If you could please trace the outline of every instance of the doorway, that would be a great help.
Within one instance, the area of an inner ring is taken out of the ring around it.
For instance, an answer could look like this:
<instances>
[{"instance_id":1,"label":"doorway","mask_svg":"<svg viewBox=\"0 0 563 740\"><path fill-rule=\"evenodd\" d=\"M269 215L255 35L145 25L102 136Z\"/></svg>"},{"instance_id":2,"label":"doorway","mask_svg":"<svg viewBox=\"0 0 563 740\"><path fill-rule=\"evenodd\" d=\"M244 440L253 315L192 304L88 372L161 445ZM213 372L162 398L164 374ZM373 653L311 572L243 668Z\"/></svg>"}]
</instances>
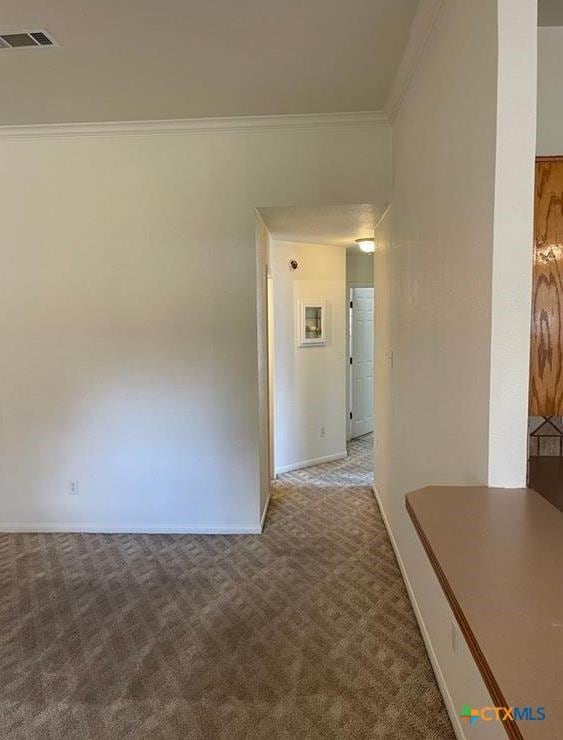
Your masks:
<instances>
[{"instance_id":1,"label":"doorway","mask_svg":"<svg viewBox=\"0 0 563 740\"><path fill-rule=\"evenodd\" d=\"M374 424L373 410L374 400L374 287L357 287L350 289L349 302L349 439L354 439L373 432Z\"/></svg>"},{"instance_id":2,"label":"doorway","mask_svg":"<svg viewBox=\"0 0 563 740\"><path fill-rule=\"evenodd\" d=\"M261 308L260 345L265 362L260 364L262 396L262 417L263 440L262 487L266 491L267 481L292 471L348 458L349 441L373 432L374 369L374 329L373 248L374 225L384 212L384 206L360 205L310 207L271 207L257 209L259 225L257 230L259 294ZM350 299L355 300L356 310L350 310Z\"/></svg>"}]
</instances>

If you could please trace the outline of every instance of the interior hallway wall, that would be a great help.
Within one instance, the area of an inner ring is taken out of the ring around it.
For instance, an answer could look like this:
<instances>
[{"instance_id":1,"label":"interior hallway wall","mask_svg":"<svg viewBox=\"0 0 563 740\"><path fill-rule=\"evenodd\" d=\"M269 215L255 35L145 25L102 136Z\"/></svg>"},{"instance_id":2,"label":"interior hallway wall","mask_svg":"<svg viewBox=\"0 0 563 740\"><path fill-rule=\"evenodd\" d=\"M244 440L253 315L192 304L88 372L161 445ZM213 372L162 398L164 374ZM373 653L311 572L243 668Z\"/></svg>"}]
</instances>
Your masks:
<instances>
[{"instance_id":1,"label":"interior hallway wall","mask_svg":"<svg viewBox=\"0 0 563 740\"><path fill-rule=\"evenodd\" d=\"M538 31L538 87L537 110L537 154L545 156L554 155L563 155L563 78L561 71L563 64L563 27L540 27Z\"/></svg>"},{"instance_id":2,"label":"interior hallway wall","mask_svg":"<svg viewBox=\"0 0 563 740\"><path fill-rule=\"evenodd\" d=\"M269 327L271 323L269 319L270 303L268 299L268 267L270 248L270 234L260 215L257 210L256 216L257 323L259 403L259 440L260 444L259 457L259 468L260 484L259 509L261 523L265 516L269 498L270 480L270 442L271 430L270 417L271 411L270 407L271 379L269 356ZM266 306L266 311L257 308Z\"/></svg>"},{"instance_id":3,"label":"interior hallway wall","mask_svg":"<svg viewBox=\"0 0 563 740\"><path fill-rule=\"evenodd\" d=\"M41 131L17 140L4 131L0 136L0 157L4 170L12 174L0 183L2 217L0 319L3 360L0 369L0 530L80 529L110 531L258 531L260 518L259 423L257 313L266 309L256 289L255 207L387 201L389 193L390 137L388 126L378 122L342 122L337 117L332 124L299 119L297 126L283 119L275 128L154 134L42 135ZM71 480L78 480L79 495L68 495Z\"/></svg>"},{"instance_id":4,"label":"interior hallway wall","mask_svg":"<svg viewBox=\"0 0 563 740\"><path fill-rule=\"evenodd\" d=\"M346 456L346 325L346 251L343 247L275 241L271 243L271 266L274 284L275 382L275 464L277 473ZM326 345L299 347L299 302L324 302L326 306ZM290 270L289 263L293 258L300 264L297 270Z\"/></svg>"},{"instance_id":5,"label":"interior hallway wall","mask_svg":"<svg viewBox=\"0 0 563 740\"><path fill-rule=\"evenodd\" d=\"M347 251L346 258L346 277L347 285L351 287L368 287L373 285L374 277L374 261L372 255L364 254L352 254Z\"/></svg>"},{"instance_id":6,"label":"interior hallway wall","mask_svg":"<svg viewBox=\"0 0 563 740\"><path fill-rule=\"evenodd\" d=\"M464 642L456 656L451 649L450 624L453 616L405 509L405 493L431 484L524 485L530 306L532 191L535 121L536 7L530 0L475 1L444 0L393 126L393 178L392 205L376 232L376 416L377 422L375 475L378 495L401 561L454 723L459 727L456 709L464 702L478 707L491 699ZM491 733L496 729L476 727L476 733Z\"/></svg>"}]
</instances>

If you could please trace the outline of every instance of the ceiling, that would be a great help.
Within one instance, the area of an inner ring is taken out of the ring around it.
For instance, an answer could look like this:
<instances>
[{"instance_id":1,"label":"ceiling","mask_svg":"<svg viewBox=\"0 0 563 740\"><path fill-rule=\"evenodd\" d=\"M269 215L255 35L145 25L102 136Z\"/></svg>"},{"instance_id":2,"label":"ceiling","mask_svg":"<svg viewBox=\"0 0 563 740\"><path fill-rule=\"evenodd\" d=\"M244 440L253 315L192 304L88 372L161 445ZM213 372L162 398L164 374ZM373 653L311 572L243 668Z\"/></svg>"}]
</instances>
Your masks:
<instances>
[{"instance_id":1,"label":"ceiling","mask_svg":"<svg viewBox=\"0 0 563 740\"><path fill-rule=\"evenodd\" d=\"M373 237L375 226L383 214L385 205L356 204L350 205L315 207L299 207L261 208L260 213L272 237L277 240L341 246L353 252L361 253L354 240L363 237Z\"/></svg>"},{"instance_id":2,"label":"ceiling","mask_svg":"<svg viewBox=\"0 0 563 740\"><path fill-rule=\"evenodd\" d=\"M418 0L220 0L2 0L0 4L0 33L46 29L59 41L60 48L0 50L0 125L166 119L341 112L382 109L405 45Z\"/></svg>"},{"instance_id":3,"label":"ceiling","mask_svg":"<svg viewBox=\"0 0 563 740\"><path fill-rule=\"evenodd\" d=\"M538 22L540 26L563 26L563 0L539 0L538 5Z\"/></svg>"}]
</instances>

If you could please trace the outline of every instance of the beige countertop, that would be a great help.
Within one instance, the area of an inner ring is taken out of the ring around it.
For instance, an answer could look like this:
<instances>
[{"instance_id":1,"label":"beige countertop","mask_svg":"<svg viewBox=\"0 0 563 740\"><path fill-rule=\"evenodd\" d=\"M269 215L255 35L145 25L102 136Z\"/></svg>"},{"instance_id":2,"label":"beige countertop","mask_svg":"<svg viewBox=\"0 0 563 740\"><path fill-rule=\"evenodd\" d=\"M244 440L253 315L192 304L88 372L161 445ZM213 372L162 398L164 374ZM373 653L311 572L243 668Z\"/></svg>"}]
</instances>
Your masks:
<instances>
[{"instance_id":1,"label":"beige countertop","mask_svg":"<svg viewBox=\"0 0 563 740\"><path fill-rule=\"evenodd\" d=\"M545 721L521 721L505 724L508 735L517 738L555 740L563 737L563 514L533 490L442 486L426 488L406 495L406 506L496 706L545 708Z\"/></svg>"}]
</instances>

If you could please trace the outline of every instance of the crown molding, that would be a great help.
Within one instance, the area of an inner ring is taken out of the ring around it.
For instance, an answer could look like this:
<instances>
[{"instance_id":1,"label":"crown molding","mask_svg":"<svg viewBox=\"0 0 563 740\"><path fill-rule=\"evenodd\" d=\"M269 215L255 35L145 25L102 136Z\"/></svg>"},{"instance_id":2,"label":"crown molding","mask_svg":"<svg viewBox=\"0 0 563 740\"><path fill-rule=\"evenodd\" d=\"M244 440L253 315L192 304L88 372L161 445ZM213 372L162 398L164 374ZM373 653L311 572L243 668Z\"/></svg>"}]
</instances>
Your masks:
<instances>
[{"instance_id":1,"label":"crown molding","mask_svg":"<svg viewBox=\"0 0 563 740\"><path fill-rule=\"evenodd\" d=\"M239 117L138 121L20 125L0 126L0 139L32 139L45 138L52 139L73 137L128 136L221 133L263 132L277 130L298 130L370 126L390 126L387 117L383 111L363 111L342 113Z\"/></svg>"},{"instance_id":2,"label":"crown molding","mask_svg":"<svg viewBox=\"0 0 563 740\"><path fill-rule=\"evenodd\" d=\"M415 15L410 31L409 39L388 96L384 109L389 121L393 123L402 105L440 13L445 4L446 0L422 0Z\"/></svg>"}]
</instances>

